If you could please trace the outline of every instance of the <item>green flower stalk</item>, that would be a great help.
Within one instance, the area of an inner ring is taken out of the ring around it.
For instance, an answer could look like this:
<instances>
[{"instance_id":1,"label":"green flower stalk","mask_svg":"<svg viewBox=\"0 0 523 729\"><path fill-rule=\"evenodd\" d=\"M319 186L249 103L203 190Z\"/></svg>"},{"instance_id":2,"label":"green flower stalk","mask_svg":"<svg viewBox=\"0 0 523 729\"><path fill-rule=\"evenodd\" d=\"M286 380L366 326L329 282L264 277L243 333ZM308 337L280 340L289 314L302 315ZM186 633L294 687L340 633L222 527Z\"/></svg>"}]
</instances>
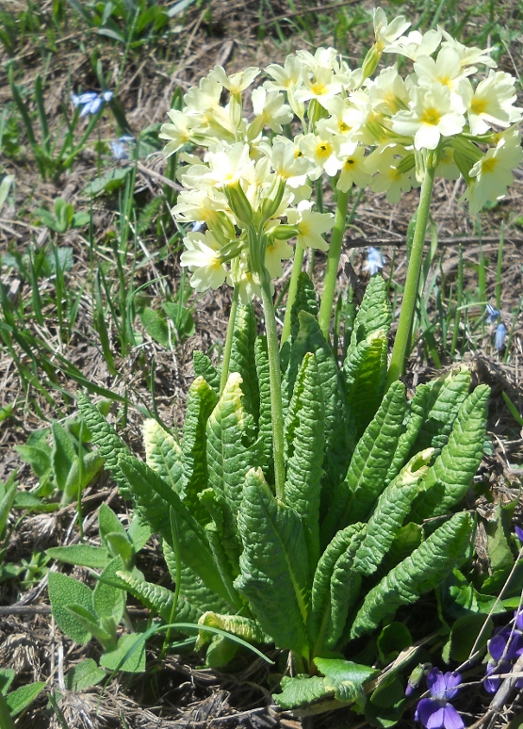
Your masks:
<instances>
[{"instance_id":1,"label":"green flower stalk","mask_svg":"<svg viewBox=\"0 0 523 729\"><path fill-rule=\"evenodd\" d=\"M428 165L426 169L420 192L420 198L411 252L408 267L404 293L397 333L395 339L387 377L387 388L404 373L405 361L408 343L410 336L418 292L419 273L422 265L425 236L430 210L430 205L435 175L435 167Z\"/></svg>"}]
</instances>

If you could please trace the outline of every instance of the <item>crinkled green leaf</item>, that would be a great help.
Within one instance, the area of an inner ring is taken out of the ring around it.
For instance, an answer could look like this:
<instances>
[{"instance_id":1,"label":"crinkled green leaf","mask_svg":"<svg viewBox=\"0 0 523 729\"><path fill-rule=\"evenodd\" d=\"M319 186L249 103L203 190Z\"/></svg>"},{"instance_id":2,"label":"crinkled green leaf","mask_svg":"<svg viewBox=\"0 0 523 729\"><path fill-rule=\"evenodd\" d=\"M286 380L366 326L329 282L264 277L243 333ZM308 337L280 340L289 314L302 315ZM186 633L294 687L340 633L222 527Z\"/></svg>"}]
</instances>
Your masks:
<instances>
[{"instance_id":1,"label":"crinkled green leaf","mask_svg":"<svg viewBox=\"0 0 523 729\"><path fill-rule=\"evenodd\" d=\"M199 500L198 496L207 486L206 437L205 433L207 421L216 403L216 395L203 378L199 377L192 383L188 395L186 413L183 430L182 449L182 465L184 476L184 486L183 501L195 519L201 524L207 523L209 519L206 511Z\"/></svg>"},{"instance_id":2,"label":"crinkled green leaf","mask_svg":"<svg viewBox=\"0 0 523 729\"><path fill-rule=\"evenodd\" d=\"M388 332L391 323L392 317L390 304L388 299L386 283L381 276L372 276L366 288L364 296L356 317L347 353L347 359L351 361L359 343L368 339L370 335L381 330Z\"/></svg>"},{"instance_id":3,"label":"crinkled green leaf","mask_svg":"<svg viewBox=\"0 0 523 729\"><path fill-rule=\"evenodd\" d=\"M354 435L349 423L344 384L331 346L325 339L315 318L303 310L299 315L300 329L291 347L289 363L283 379L282 388L284 395L284 404L290 402L295 382L304 356L308 351L315 355L319 378L322 387L324 408L324 428L325 446L323 466L325 473L322 498L328 505L333 487L342 480L346 473L350 458L354 445Z\"/></svg>"},{"instance_id":4,"label":"crinkled green leaf","mask_svg":"<svg viewBox=\"0 0 523 729\"><path fill-rule=\"evenodd\" d=\"M241 638L250 643L272 643L272 638L264 633L260 626L253 619L237 615L224 615L209 611L203 614L198 620L198 624L202 626L208 626L221 629ZM210 642L214 635L209 632L202 629L198 635L196 647L197 649Z\"/></svg>"},{"instance_id":5,"label":"crinkled green leaf","mask_svg":"<svg viewBox=\"0 0 523 729\"><path fill-rule=\"evenodd\" d=\"M170 590L160 585L148 582L135 576L131 573L120 569L117 573L117 577L124 582L129 593L139 600L149 609L160 615L165 622L170 622L172 617L172 612L174 597L174 593ZM176 610L175 618L182 621L192 621L198 614L186 603L180 600Z\"/></svg>"},{"instance_id":6,"label":"crinkled green leaf","mask_svg":"<svg viewBox=\"0 0 523 729\"><path fill-rule=\"evenodd\" d=\"M255 355L255 363L258 381L260 404L259 409L258 430L258 434L260 446L260 458L262 462L262 469L266 478L270 483L274 481L272 455L272 426L270 392L270 385L269 364L267 346L267 340L265 336L258 336L255 341L254 353Z\"/></svg>"},{"instance_id":7,"label":"crinkled green leaf","mask_svg":"<svg viewBox=\"0 0 523 729\"><path fill-rule=\"evenodd\" d=\"M369 576L376 571L384 556L388 553L393 542L403 524L405 518L409 512L413 501L422 488L422 482L428 471L428 466L435 449L429 448L412 458L399 474L381 495L369 521L366 537L358 552L355 562L355 568L364 575Z\"/></svg>"},{"instance_id":8,"label":"crinkled green leaf","mask_svg":"<svg viewBox=\"0 0 523 729\"><path fill-rule=\"evenodd\" d=\"M417 437L420 429L430 405L431 393L431 389L430 384L422 384L417 386L414 396L408 403L406 421L404 430L400 435L389 470L386 477L386 482L389 483L395 478L401 469L410 453L414 456L420 449L413 449L413 444Z\"/></svg>"},{"instance_id":9,"label":"crinkled green leaf","mask_svg":"<svg viewBox=\"0 0 523 729\"><path fill-rule=\"evenodd\" d=\"M307 550L302 522L295 511L277 502L270 490L260 469L247 473L242 505L238 515L239 530L244 549L240 559L241 573L234 585L249 601L255 616L264 631L272 636L277 647L290 649L302 655L306 650L307 642L306 626L307 614L308 571Z\"/></svg>"},{"instance_id":10,"label":"crinkled green leaf","mask_svg":"<svg viewBox=\"0 0 523 729\"><path fill-rule=\"evenodd\" d=\"M354 559L365 536L366 525L354 524L338 532L320 557L314 576L311 597L310 630L311 639L314 644L316 653L320 653L324 647L334 648L344 629L349 609L357 599L362 577L353 569Z\"/></svg>"},{"instance_id":11,"label":"crinkled green leaf","mask_svg":"<svg viewBox=\"0 0 523 729\"><path fill-rule=\"evenodd\" d=\"M206 525L206 532L209 544L213 557L215 566L227 591L229 598L229 603L239 610L243 605L242 599L234 586L234 579L239 575L239 556L233 561L230 560L225 548L221 533L214 523Z\"/></svg>"},{"instance_id":12,"label":"crinkled green leaf","mask_svg":"<svg viewBox=\"0 0 523 729\"><path fill-rule=\"evenodd\" d=\"M432 447L440 449L445 445L455 419L468 394L470 385L470 371L464 367L456 372L447 373L425 385L431 391L427 402L423 397L424 413L418 435L414 443L411 455L418 451L428 447Z\"/></svg>"},{"instance_id":13,"label":"crinkled green leaf","mask_svg":"<svg viewBox=\"0 0 523 729\"><path fill-rule=\"evenodd\" d=\"M372 510L376 501L386 486L385 479L394 455L394 451L403 430L403 423L406 406L404 385L400 382L394 382L389 389L377 413L356 446L345 480L336 488L330 509L322 525L322 539L324 543L339 529L347 524L365 520Z\"/></svg>"},{"instance_id":14,"label":"crinkled green leaf","mask_svg":"<svg viewBox=\"0 0 523 729\"><path fill-rule=\"evenodd\" d=\"M257 335L256 326L256 318L251 304L245 306L239 305L237 309L228 376L232 373L239 373L242 379L242 389L245 399L244 405L247 412L251 414L257 423L259 415L259 396L254 353L255 340Z\"/></svg>"},{"instance_id":15,"label":"crinkled green leaf","mask_svg":"<svg viewBox=\"0 0 523 729\"><path fill-rule=\"evenodd\" d=\"M220 382L220 373L219 369L215 368L212 363L210 358L202 352L195 350L193 353L193 364L195 377L203 377L207 383L214 391L219 396Z\"/></svg>"},{"instance_id":16,"label":"crinkled green leaf","mask_svg":"<svg viewBox=\"0 0 523 729\"><path fill-rule=\"evenodd\" d=\"M147 520L155 532L159 534L173 547L173 537L171 527L171 513L175 524L182 562L198 573L209 589L227 599L227 591L215 568L204 530L184 505L174 490L144 463L121 456L119 465L128 480L129 488L132 492L137 508Z\"/></svg>"},{"instance_id":17,"label":"crinkled green leaf","mask_svg":"<svg viewBox=\"0 0 523 729\"><path fill-rule=\"evenodd\" d=\"M253 428L252 416L247 413L243 405L243 384L241 375L234 372L230 374L220 400L208 418L206 431L207 443L207 467L209 483L217 493L223 495L234 517L237 513L242 499L242 491L246 473L252 468L258 467L260 461Z\"/></svg>"},{"instance_id":18,"label":"crinkled green leaf","mask_svg":"<svg viewBox=\"0 0 523 729\"><path fill-rule=\"evenodd\" d=\"M482 460L487 416L486 406L490 392L489 386L479 385L464 401L455 420L447 443L430 469L424 482L424 490L412 505L411 520L420 523L425 519L445 514L450 510L464 497Z\"/></svg>"},{"instance_id":19,"label":"crinkled green leaf","mask_svg":"<svg viewBox=\"0 0 523 729\"><path fill-rule=\"evenodd\" d=\"M132 456L129 450L117 435L113 428L109 425L104 417L96 407L92 405L88 398L82 393L78 393L77 400L79 409L92 436L93 443L98 446L100 455L104 458L104 465L107 470L111 471L113 477L118 485L119 489L123 496L129 498L130 494L127 485L127 481L122 472L118 463L118 459L120 455Z\"/></svg>"},{"instance_id":20,"label":"crinkled green leaf","mask_svg":"<svg viewBox=\"0 0 523 729\"><path fill-rule=\"evenodd\" d=\"M291 710L296 714L298 709L301 713L311 714L315 713L314 707L318 704L318 713L326 711L331 708L339 708L339 704L334 698L335 689L331 682L327 681L327 687L325 677L315 676L311 677L304 675L299 675L294 677L283 676L281 683L281 692L272 695L273 700L284 711Z\"/></svg>"},{"instance_id":21,"label":"crinkled green leaf","mask_svg":"<svg viewBox=\"0 0 523 729\"><path fill-rule=\"evenodd\" d=\"M310 353L306 353L303 359L301 367L295 382L294 389L286 420L287 478L284 491L284 499L287 505L292 506L302 519L308 549L309 563L313 571L318 560L320 551L319 538L319 517L324 437L323 432L323 399L315 357Z\"/></svg>"},{"instance_id":22,"label":"crinkled green leaf","mask_svg":"<svg viewBox=\"0 0 523 729\"><path fill-rule=\"evenodd\" d=\"M207 649L206 656L206 663L209 667L217 670L222 669L229 664L238 652L239 646L236 642L221 635L214 635Z\"/></svg>"},{"instance_id":23,"label":"crinkled green leaf","mask_svg":"<svg viewBox=\"0 0 523 729\"><path fill-rule=\"evenodd\" d=\"M179 602L183 601L185 605L179 605L179 611L191 611L191 616L187 622L196 622L201 614L206 611L225 612L229 609L229 604L206 586L199 575L186 565L180 564L180 587ZM177 569L175 553L168 543L163 540L162 545L165 560L174 583L177 583Z\"/></svg>"},{"instance_id":24,"label":"crinkled green leaf","mask_svg":"<svg viewBox=\"0 0 523 729\"><path fill-rule=\"evenodd\" d=\"M385 618L393 615L400 606L411 604L417 600L420 595L436 587L463 557L469 545L472 533L472 519L468 513L462 512L455 515L440 527L407 558L399 564L368 593L354 620L349 637L356 638L377 628L380 622Z\"/></svg>"},{"instance_id":25,"label":"crinkled green leaf","mask_svg":"<svg viewBox=\"0 0 523 729\"><path fill-rule=\"evenodd\" d=\"M226 569L227 575L236 577L239 573L239 557L242 550L237 528L237 520L224 496L212 489L208 489L201 494L201 501L207 509L213 521L205 526L210 545L216 560L218 556L218 551L221 555L217 564L218 569ZM226 563L219 564L222 558Z\"/></svg>"},{"instance_id":26,"label":"crinkled green leaf","mask_svg":"<svg viewBox=\"0 0 523 729\"><path fill-rule=\"evenodd\" d=\"M387 333L384 329L371 332L366 339L358 343L351 355L346 357L343 369L346 378L347 396L347 401L351 418L354 423L358 438L364 432L377 411L382 399L386 377L388 342Z\"/></svg>"},{"instance_id":27,"label":"crinkled green leaf","mask_svg":"<svg viewBox=\"0 0 523 729\"><path fill-rule=\"evenodd\" d=\"M184 490L183 481L182 450L175 438L170 434L154 419L147 419L143 426L143 437L147 464L160 475L163 480L171 484L172 488L181 496Z\"/></svg>"},{"instance_id":28,"label":"crinkled green leaf","mask_svg":"<svg viewBox=\"0 0 523 729\"><path fill-rule=\"evenodd\" d=\"M291 342L297 337L300 327L299 315L301 311L305 311L315 318L317 318L319 307L313 282L305 272L299 273L296 297L291 312Z\"/></svg>"}]
</instances>

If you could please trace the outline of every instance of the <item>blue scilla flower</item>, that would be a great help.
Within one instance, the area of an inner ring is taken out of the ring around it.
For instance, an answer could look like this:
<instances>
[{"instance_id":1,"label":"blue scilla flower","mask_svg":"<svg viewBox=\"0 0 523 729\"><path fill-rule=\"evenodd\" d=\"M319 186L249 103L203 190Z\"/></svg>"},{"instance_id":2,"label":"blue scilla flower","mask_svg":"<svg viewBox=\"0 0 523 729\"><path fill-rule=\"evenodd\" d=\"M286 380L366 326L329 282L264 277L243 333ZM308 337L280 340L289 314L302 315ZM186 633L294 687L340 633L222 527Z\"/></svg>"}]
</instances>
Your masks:
<instances>
[{"instance_id":1,"label":"blue scilla flower","mask_svg":"<svg viewBox=\"0 0 523 729\"><path fill-rule=\"evenodd\" d=\"M86 92L79 95L73 94L71 98L75 107L82 106L80 117L83 117L89 114L97 114L101 109L105 101L108 102L113 98L113 92L109 91L105 91L101 93L95 92Z\"/></svg>"},{"instance_id":2,"label":"blue scilla flower","mask_svg":"<svg viewBox=\"0 0 523 729\"><path fill-rule=\"evenodd\" d=\"M486 320L488 324L494 324L500 316L500 311L495 307L487 303L486 307L486 311L487 315Z\"/></svg>"},{"instance_id":3,"label":"blue scilla flower","mask_svg":"<svg viewBox=\"0 0 523 729\"><path fill-rule=\"evenodd\" d=\"M494 341L494 347L498 352L504 348L507 331L505 326L503 323L499 323L496 329Z\"/></svg>"},{"instance_id":4,"label":"blue scilla flower","mask_svg":"<svg viewBox=\"0 0 523 729\"><path fill-rule=\"evenodd\" d=\"M444 674L437 668L433 668L427 675L427 684L431 698L420 699L415 714L415 720L420 721L425 729L464 729L464 723L461 717L449 700L455 697L458 692L461 681L461 675L456 672L448 672Z\"/></svg>"},{"instance_id":5,"label":"blue scilla flower","mask_svg":"<svg viewBox=\"0 0 523 729\"><path fill-rule=\"evenodd\" d=\"M112 153L114 159L118 161L125 160L129 159L129 156L123 143L119 141L113 140L109 142Z\"/></svg>"},{"instance_id":6,"label":"blue scilla flower","mask_svg":"<svg viewBox=\"0 0 523 729\"><path fill-rule=\"evenodd\" d=\"M374 247L368 247L367 256L367 260L363 266L364 270L368 271L371 276L380 271L384 267L384 263L382 255L380 251Z\"/></svg>"}]
</instances>

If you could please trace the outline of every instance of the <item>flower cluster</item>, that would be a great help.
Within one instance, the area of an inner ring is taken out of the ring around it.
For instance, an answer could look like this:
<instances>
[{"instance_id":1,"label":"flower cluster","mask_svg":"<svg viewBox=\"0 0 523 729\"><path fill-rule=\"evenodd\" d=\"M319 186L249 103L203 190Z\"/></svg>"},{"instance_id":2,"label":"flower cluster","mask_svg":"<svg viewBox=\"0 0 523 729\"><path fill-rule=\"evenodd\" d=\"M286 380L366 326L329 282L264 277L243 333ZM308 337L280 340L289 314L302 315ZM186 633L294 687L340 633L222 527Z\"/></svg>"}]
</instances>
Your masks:
<instances>
[{"instance_id":1,"label":"flower cluster","mask_svg":"<svg viewBox=\"0 0 523 729\"><path fill-rule=\"evenodd\" d=\"M272 279L282 274L282 262L293 254L288 241L295 237L299 246L327 249L323 236L332 226L332 216L313 210L311 183L327 175L340 193L347 193L353 185L385 193L389 202L397 203L403 193L420 184L428 167L451 181L462 175L467 184L466 198L472 213L478 212L485 203L502 197L513 180L512 171L523 158L517 124L523 117L516 105L515 77L497 70L489 50L465 47L440 28L426 32L408 31L410 24L402 15L389 23L382 8L373 11L375 42L360 68L351 69L334 48L319 48L314 54L303 50L288 56L283 65L271 64L264 70L265 82L253 88L262 71L252 67L229 76L219 65L185 94L183 110L172 109L168 114L170 121L162 126L160 137L166 141L165 155L180 152L179 160L187 165L178 173L184 187L173 213L180 222L204 221L208 227L207 235L189 234L185 239L186 251L181 262L193 271L192 284L197 290L220 286L225 280L239 286L242 300L250 299L267 273ZM385 68L373 77L383 53L397 54L413 60L413 72L403 78L396 64ZM187 143L204 148L203 160L183 150ZM291 139L288 124L297 118L301 123L301 132ZM475 86L472 80L482 66L489 71ZM259 250L254 252L254 237Z\"/></svg>"},{"instance_id":2,"label":"flower cluster","mask_svg":"<svg viewBox=\"0 0 523 729\"><path fill-rule=\"evenodd\" d=\"M420 722L427 729L464 729L464 722L450 701L457 695L461 681L461 675L456 672L448 672L444 674L437 668L432 668L427 675L427 685L431 698L422 698L418 703L415 715L415 720Z\"/></svg>"},{"instance_id":3,"label":"flower cluster","mask_svg":"<svg viewBox=\"0 0 523 729\"><path fill-rule=\"evenodd\" d=\"M86 92L79 95L75 94L71 95L71 99L75 108L81 106L80 118L90 114L95 115L100 112L105 102L109 102L113 97L113 92L109 91L105 91L100 93L92 91L90 92Z\"/></svg>"},{"instance_id":4,"label":"flower cluster","mask_svg":"<svg viewBox=\"0 0 523 729\"><path fill-rule=\"evenodd\" d=\"M523 610L514 612L514 618L509 625L499 629L488 642L489 659L487 665L483 686L488 693L495 693L499 687L502 681L501 675L510 673L514 661L523 654ZM523 678L519 678L514 685L518 688L523 688Z\"/></svg>"}]
</instances>

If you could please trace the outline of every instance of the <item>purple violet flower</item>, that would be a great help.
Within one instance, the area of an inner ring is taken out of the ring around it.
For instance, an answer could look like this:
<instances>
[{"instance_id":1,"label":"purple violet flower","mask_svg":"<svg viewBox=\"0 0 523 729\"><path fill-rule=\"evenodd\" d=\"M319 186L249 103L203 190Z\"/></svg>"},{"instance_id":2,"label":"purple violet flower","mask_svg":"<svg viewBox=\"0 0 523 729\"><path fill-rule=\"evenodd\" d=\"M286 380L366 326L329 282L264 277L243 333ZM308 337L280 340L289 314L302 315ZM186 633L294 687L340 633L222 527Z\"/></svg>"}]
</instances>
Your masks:
<instances>
[{"instance_id":1,"label":"purple violet flower","mask_svg":"<svg viewBox=\"0 0 523 729\"><path fill-rule=\"evenodd\" d=\"M523 547L523 530L520 526L514 525L515 532L516 536L519 540Z\"/></svg>"},{"instance_id":2,"label":"purple violet flower","mask_svg":"<svg viewBox=\"0 0 523 729\"><path fill-rule=\"evenodd\" d=\"M483 686L488 693L495 693L498 689L502 681L501 675L509 673L512 669L512 662L523 653L523 633L520 628L523 628L523 611L516 611L514 614L514 628L510 625L505 627L500 630L492 637L488 643L488 651L490 655L490 659L487 663L486 673L483 682ZM523 678L517 680L516 685L519 689L523 687Z\"/></svg>"},{"instance_id":3,"label":"purple violet flower","mask_svg":"<svg viewBox=\"0 0 523 729\"><path fill-rule=\"evenodd\" d=\"M415 720L419 720L426 729L464 729L464 723L461 717L449 701L457 695L462 676L458 673L448 672L444 674L437 668L433 668L427 675L427 685L432 698L421 699L418 703L415 715Z\"/></svg>"}]
</instances>

